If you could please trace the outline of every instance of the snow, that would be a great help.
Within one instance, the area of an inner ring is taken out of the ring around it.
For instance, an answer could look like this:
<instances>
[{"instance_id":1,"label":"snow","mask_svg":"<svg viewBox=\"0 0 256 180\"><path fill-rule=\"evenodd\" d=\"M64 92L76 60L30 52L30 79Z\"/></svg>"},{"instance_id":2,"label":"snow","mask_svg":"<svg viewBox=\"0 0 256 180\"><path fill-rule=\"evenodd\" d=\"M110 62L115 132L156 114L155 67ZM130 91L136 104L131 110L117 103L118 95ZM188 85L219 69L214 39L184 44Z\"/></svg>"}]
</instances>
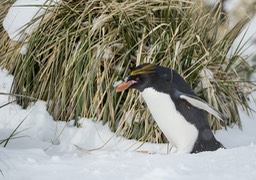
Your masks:
<instances>
[{"instance_id":1,"label":"snow","mask_svg":"<svg viewBox=\"0 0 256 180\"><path fill-rule=\"evenodd\" d=\"M14 41L20 41L24 40L27 36L31 35L32 33L38 26L40 24L41 18L40 18L33 23L29 28L25 28L32 20L37 18L44 14L45 10L43 6L49 5L51 3L57 2L60 0L57 0L50 2L47 0L16 0L15 2L9 10L3 22L3 26L4 28L7 32L10 38Z\"/></svg>"},{"instance_id":2,"label":"snow","mask_svg":"<svg viewBox=\"0 0 256 180\"><path fill-rule=\"evenodd\" d=\"M237 179L252 180L256 177L255 166L256 168L255 148L251 147L237 149L226 150L210 153L204 153L193 155L178 155L170 156L157 154L151 155L129 152L103 152L82 154L77 154L47 155L43 150L34 149L19 151L9 150L5 156L8 156L8 161L5 166L14 167L14 168L6 173L5 172L6 180L8 174L10 179L35 179L39 180L52 179L100 179L144 179L193 179L202 179L202 178L211 180L222 179Z\"/></svg>"},{"instance_id":3,"label":"snow","mask_svg":"<svg viewBox=\"0 0 256 180\"><path fill-rule=\"evenodd\" d=\"M18 180L22 179L31 180L43 180L47 179L52 180L88 179L92 180L103 179L136 179L141 180L160 179L188 179L192 180L205 179L213 180L217 179L248 180L254 180L256 177L256 133L255 129L256 125L256 112L253 112L250 117L241 109L239 110L242 121L243 131L236 126L217 131L215 136L228 149L222 149L212 152L205 152L197 154L177 154L170 152L168 144L159 144L143 143L133 140L128 140L119 135L110 131L107 125L102 126L101 122L95 122L93 119L81 118L79 122L82 126L78 128L73 126L73 122L67 122L54 121L52 117L46 110L46 103L43 101L37 101L33 103L27 108L23 109L15 102L7 104L9 102L15 101L15 97L9 96L10 91L12 86L13 76L9 74L7 70L0 68L0 141L10 136L15 130L19 126L13 139L12 138L4 148L4 143L0 144L0 180ZM34 17L39 7L18 7L13 6L10 10L4 21L4 26L12 40L20 40L31 33L29 29L25 36L20 35L20 29ZM22 3L44 4L46 0L17 0L14 5L19 5ZM250 29L246 33L252 44L254 38L250 38L254 34L255 18L252 19ZM251 97L250 107L254 110L256 110L256 92ZM247 56L253 53L253 48L243 54ZM26 47L24 47L24 53L26 53Z\"/></svg>"}]
</instances>

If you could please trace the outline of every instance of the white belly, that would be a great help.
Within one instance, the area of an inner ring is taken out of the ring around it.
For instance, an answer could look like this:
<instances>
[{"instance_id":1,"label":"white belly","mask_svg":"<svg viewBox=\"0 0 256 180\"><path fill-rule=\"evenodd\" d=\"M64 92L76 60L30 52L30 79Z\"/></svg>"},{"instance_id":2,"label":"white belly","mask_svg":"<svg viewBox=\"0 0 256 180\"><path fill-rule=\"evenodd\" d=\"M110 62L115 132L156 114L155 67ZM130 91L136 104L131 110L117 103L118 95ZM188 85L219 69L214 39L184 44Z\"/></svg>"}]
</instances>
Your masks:
<instances>
[{"instance_id":1,"label":"white belly","mask_svg":"<svg viewBox=\"0 0 256 180\"><path fill-rule=\"evenodd\" d=\"M177 111L173 102L168 94L163 93L155 91L153 88L147 88L141 93L151 113L158 125L161 130L170 142L177 148L178 152L185 153L191 152L195 142L198 136L198 131L195 126L190 123Z\"/></svg>"}]
</instances>

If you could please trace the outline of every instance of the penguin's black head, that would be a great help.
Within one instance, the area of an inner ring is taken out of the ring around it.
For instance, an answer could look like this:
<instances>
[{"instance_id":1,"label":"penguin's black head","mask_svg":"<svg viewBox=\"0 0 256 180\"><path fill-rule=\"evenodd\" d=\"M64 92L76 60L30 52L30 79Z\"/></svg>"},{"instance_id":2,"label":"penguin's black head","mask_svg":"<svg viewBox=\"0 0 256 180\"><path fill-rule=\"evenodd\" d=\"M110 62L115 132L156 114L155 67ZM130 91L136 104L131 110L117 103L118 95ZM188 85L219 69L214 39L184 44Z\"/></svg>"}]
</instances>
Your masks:
<instances>
[{"instance_id":1,"label":"penguin's black head","mask_svg":"<svg viewBox=\"0 0 256 180\"><path fill-rule=\"evenodd\" d=\"M136 67L131 71L130 75L127 79L126 82L124 82L118 85L116 89L116 92L120 92L130 88L136 89L140 91L141 93L145 88L152 87L158 87L165 84L164 82L170 82L172 78L172 70L164 67L151 64L143 64Z\"/></svg>"}]
</instances>

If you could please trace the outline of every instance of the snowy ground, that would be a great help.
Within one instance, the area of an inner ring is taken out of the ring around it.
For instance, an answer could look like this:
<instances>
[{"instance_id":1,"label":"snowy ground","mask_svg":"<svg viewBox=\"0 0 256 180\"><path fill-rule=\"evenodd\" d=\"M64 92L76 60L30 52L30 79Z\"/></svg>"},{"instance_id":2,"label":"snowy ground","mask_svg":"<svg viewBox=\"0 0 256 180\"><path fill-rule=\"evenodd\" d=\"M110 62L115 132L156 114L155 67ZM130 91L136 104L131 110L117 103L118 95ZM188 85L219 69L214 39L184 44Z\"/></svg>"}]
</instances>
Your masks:
<instances>
[{"instance_id":1,"label":"snowy ground","mask_svg":"<svg viewBox=\"0 0 256 180\"><path fill-rule=\"evenodd\" d=\"M107 126L102 126L100 122L95 122L90 119L81 119L82 128L76 128L72 126L72 122L68 123L52 121L53 119L46 110L45 102L41 101L36 102L26 109L23 109L15 103L2 107L6 103L15 99L6 95L0 94L0 141L10 136L17 126L22 123L16 132L18 132L5 148L3 147L4 143L0 145L0 180L42 180L46 179L50 180L91 179L175 179L188 179L192 180L205 179L214 180L218 179L247 180L256 180L256 112L249 118L244 111L240 111L243 127L243 132L237 126L216 132L215 136L228 149L223 149L213 152L205 152L197 154L174 154L168 153L168 144L153 144L147 143L143 144L133 140L127 140L111 132ZM29 8L20 7L19 12L16 12L17 7L13 7L5 22L6 29L14 41L23 38L16 32L36 14L29 14L26 18L18 19L19 23L15 24L14 16L19 17L24 11L28 11ZM13 79L6 70L0 68L0 93L9 93ZM247 29L247 38L253 42L256 39L251 37L255 35L256 18L253 18ZM254 54L255 46L251 46L243 52L245 56ZM256 100L251 97L251 108L256 110ZM16 3L25 3L29 0L17 0ZM37 2L43 4L45 0L41 0ZM82 147L83 150L78 149L76 146ZM36 12L31 6L31 11ZM235 49L237 43L235 43L233 49ZM27 36L32 32L27 32ZM256 92L253 97L256 98Z\"/></svg>"}]
</instances>

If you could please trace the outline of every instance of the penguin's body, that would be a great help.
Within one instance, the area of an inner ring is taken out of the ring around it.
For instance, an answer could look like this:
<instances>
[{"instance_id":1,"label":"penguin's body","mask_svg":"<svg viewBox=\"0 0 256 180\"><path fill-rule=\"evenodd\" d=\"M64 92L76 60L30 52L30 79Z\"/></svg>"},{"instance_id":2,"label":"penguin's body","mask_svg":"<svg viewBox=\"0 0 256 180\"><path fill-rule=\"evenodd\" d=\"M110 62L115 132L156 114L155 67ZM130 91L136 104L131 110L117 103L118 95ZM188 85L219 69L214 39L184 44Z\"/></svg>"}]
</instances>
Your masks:
<instances>
[{"instance_id":1,"label":"penguin's body","mask_svg":"<svg viewBox=\"0 0 256 180\"><path fill-rule=\"evenodd\" d=\"M204 151L213 151L219 148L224 148L220 142L216 140L211 130L206 116L204 110L211 113L217 117L224 120L224 117L218 112L206 103L197 97L193 91L182 77L175 71L164 67L148 64L144 64L135 68L131 73L126 82L123 83L117 87L117 91L122 91L129 88L133 88L139 90L157 124L168 140L171 143L177 148L177 152L182 153L196 153Z\"/></svg>"},{"instance_id":2,"label":"penguin's body","mask_svg":"<svg viewBox=\"0 0 256 180\"><path fill-rule=\"evenodd\" d=\"M171 101L169 95L161 92L157 92L154 88L147 88L141 93L151 113L158 125L161 130L165 135L169 142L175 146L179 152L188 153L192 151L195 142L198 136L198 131L196 127L192 124L187 122L187 121L177 109L173 101Z\"/></svg>"}]
</instances>

